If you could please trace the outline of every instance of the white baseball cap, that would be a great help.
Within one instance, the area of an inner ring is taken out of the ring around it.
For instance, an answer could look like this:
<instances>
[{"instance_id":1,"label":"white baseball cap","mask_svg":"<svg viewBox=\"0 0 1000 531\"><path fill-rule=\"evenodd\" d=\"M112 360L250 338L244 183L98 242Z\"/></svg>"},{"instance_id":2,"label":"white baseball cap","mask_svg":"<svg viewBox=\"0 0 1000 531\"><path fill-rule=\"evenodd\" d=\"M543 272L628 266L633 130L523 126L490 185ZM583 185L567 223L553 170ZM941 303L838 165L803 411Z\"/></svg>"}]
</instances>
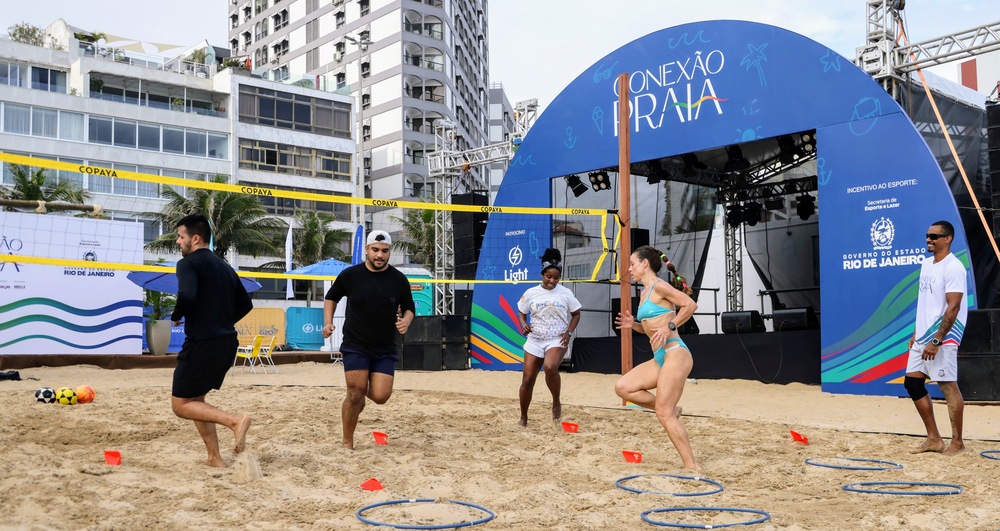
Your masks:
<instances>
[{"instance_id":1,"label":"white baseball cap","mask_svg":"<svg viewBox=\"0 0 1000 531\"><path fill-rule=\"evenodd\" d=\"M391 246L391 238L388 232L381 230L376 230L371 232L368 236L366 241L366 245L370 245L374 243L384 243Z\"/></svg>"}]
</instances>

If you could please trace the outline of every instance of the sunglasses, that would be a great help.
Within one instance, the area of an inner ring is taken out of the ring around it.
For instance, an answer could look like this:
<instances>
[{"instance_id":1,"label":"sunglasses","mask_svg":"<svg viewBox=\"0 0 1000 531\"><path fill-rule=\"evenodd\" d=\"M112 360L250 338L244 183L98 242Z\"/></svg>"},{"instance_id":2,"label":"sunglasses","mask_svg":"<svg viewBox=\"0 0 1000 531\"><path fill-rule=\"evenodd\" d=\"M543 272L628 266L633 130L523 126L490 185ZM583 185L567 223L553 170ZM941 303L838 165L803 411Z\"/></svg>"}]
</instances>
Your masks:
<instances>
[{"instance_id":1,"label":"sunglasses","mask_svg":"<svg viewBox=\"0 0 1000 531\"><path fill-rule=\"evenodd\" d=\"M927 240L935 241L941 238L951 236L947 234L929 233L927 233L925 236Z\"/></svg>"}]
</instances>

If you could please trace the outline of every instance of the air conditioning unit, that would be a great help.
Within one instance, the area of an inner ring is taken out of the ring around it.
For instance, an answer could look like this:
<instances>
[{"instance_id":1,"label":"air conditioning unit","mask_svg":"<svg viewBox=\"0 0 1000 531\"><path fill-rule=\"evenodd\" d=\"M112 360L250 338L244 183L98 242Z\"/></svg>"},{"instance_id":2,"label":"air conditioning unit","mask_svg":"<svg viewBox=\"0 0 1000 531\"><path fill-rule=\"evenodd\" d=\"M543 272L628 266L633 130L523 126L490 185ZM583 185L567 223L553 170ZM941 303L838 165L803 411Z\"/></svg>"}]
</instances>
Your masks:
<instances>
[{"instance_id":1,"label":"air conditioning unit","mask_svg":"<svg viewBox=\"0 0 1000 531\"><path fill-rule=\"evenodd\" d=\"M271 65L272 64L277 64L279 63L279 59L276 57L270 60Z\"/></svg>"},{"instance_id":2,"label":"air conditioning unit","mask_svg":"<svg viewBox=\"0 0 1000 531\"><path fill-rule=\"evenodd\" d=\"M339 62L343 60L344 54L343 52L335 52L334 55L334 59Z\"/></svg>"}]
</instances>

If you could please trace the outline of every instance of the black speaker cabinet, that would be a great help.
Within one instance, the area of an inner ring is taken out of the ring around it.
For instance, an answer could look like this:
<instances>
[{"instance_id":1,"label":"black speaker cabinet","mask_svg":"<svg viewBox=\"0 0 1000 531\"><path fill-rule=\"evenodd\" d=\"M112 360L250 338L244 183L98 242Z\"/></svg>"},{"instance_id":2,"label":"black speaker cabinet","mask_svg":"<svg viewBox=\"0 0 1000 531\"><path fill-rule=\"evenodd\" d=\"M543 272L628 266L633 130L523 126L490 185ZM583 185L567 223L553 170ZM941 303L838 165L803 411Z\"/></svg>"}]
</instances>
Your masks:
<instances>
[{"instance_id":1,"label":"black speaker cabinet","mask_svg":"<svg viewBox=\"0 0 1000 531\"><path fill-rule=\"evenodd\" d=\"M761 332L765 332L765 326L759 311L723 312L721 316L722 322L722 329L724 333L738 333Z\"/></svg>"},{"instance_id":2,"label":"black speaker cabinet","mask_svg":"<svg viewBox=\"0 0 1000 531\"><path fill-rule=\"evenodd\" d=\"M985 309L981 310L969 310L966 326L959 349L959 354L986 354L993 353L1000 354L1000 310L994 309Z\"/></svg>"},{"instance_id":3,"label":"black speaker cabinet","mask_svg":"<svg viewBox=\"0 0 1000 531\"><path fill-rule=\"evenodd\" d=\"M630 234L631 248L633 251L639 247L651 244L650 243L649 234L649 229L634 228L630 228Z\"/></svg>"},{"instance_id":4,"label":"black speaker cabinet","mask_svg":"<svg viewBox=\"0 0 1000 531\"><path fill-rule=\"evenodd\" d=\"M441 318L438 316L417 316L412 320L405 336L405 341L408 344L421 343L439 343L441 340Z\"/></svg>"},{"instance_id":5,"label":"black speaker cabinet","mask_svg":"<svg viewBox=\"0 0 1000 531\"><path fill-rule=\"evenodd\" d=\"M819 325L814 311L812 307L802 307L800 308L792 308L778 309L774 310L772 315L773 321L773 330L778 331L796 330L817 328Z\"/></svg>"},{"instance_id":6,"label":"black speaker cabinet","mask_svg":"<svg viewBox=\"0 0 1000 531\"><path fill-rule=\"evenodd\" d=\"M470 316L472 308L473 290L462 290L456 289L454 292L454 296L455 314L457 315Z\"/></svg>"},{"instance_id":7,"label":"black speaker cabinet","mask_svg":"<svg viewBox=\"0 0 1000 531\"><path fill-rule=\"evenodd\" d=\"M442 370L443 364L442 351L442 347L440 343L437 344L407 344L403 346L400 365L400 369L405 370L414 370L437 371Z\"/></svg>"},{"instance_id":8,"label":"black speaker cabinet","mask_svg":"<svg viewBox=\"0 0 1000 531\"><path fill-rule=\"evenodd\" d=\"M441 330L440 341L447 343L462 342L464 343L469 341L470 325L468 315L443 315L438 318L441 320L440 328Z\"/></svg>"},{"instance_id":9,"label":"black speaker cabinet","mask_svg":"<svg viewBox=\"0 0 1000 531\"><path fill-rule=\"evenodd\" d=\"M443 360L443 368L446 370L464 370L470 368L470 353L468 343L448 343L443 345L443 350L442 354Z\"/></svg>"},{"instance_id":10,"label":"black speaker cabinet","mask_svg":"<svg viewBox=\"0 0 1000 531\"><path fill-rule=\"evenodd\" d=\"M621 298L611 298L611 312L610 316L612 329L617 336L621 337L621 330L615 328L615 320L621 308ZM631 297L632 315L635 316L638 312L638 297ZM633 334L639 334L639 332L633 331Z\"/></svg>"}]
</instances>

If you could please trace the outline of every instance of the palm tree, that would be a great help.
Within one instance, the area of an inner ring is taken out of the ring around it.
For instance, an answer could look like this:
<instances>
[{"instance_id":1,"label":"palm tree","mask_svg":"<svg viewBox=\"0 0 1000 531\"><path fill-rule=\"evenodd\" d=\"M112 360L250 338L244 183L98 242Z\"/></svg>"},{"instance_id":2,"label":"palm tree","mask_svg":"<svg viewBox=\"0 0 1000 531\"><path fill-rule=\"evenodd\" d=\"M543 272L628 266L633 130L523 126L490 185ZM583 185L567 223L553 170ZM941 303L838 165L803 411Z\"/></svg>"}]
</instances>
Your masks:
<instances>
[{"instance_id":1,"label":"palm tree","mask_svg":"<svg viewBox=\"0 0 1000 531\"><path fill-rule=\"evenodd\" d=\"M333 215L327 213L314 211L305 211L296 209L295 224L298 228L293 229L293 261L305 265L313 264L328 258L333 258L349 262L349 255L343 248L343 244L351 240L351 233L346 230L329 228L329 224L335 220Z\"/></svg>"},{"instance_id":2,"label":"palm tree","mask_svg":"<svg viewBox=\"0 0 1000 531\"><path fill-rule=\"evenodd\" d=\"M29 201L60 202L79 204L84 204L89 196L89 194L70 181L66 180L55 182L47 177L45 169L32 167L16 164L10 164L10 171L13 181L13 188L4 193L6 199Z\"/></svg>"},{"instance_id":3,"label":"palm tree","mask_svg":"<svg viewBox=\"0 0 1000 531\"><path fill-rule=\"evenodd\" d=\"M392 247L403 250L409 257L411 262L430 268L434 268L436 255L435 210L421 210L407 209L402 217L392 216L388 218L401 227L404 237L393 240Z\"/></svg>"},{"instance_id":4,"label":"palm tree","mask_svg":"<svg viewBox=\"0 0 1000 531\"><path fill-rule=\"evenodd\" d=\"M192 190L190 199L170 187L164 187L164 194L169 201L160 213L146 213L144 216L160 221L166 227L175 227L179 220L188 214L204 214L211 223L216 256L224 259L229 250L233 249L239 253L257 257L262 255L277 256L281 253L273 243L278 235L287 229L287 224L279 218L270 217L258 198L254 195L196 188ZM154 251L176 251L176 231L163 235L146 245L146 249ZM226 176L217 175L213 182L222 183L228 182Z\"/></svg>"}]
</instances>

